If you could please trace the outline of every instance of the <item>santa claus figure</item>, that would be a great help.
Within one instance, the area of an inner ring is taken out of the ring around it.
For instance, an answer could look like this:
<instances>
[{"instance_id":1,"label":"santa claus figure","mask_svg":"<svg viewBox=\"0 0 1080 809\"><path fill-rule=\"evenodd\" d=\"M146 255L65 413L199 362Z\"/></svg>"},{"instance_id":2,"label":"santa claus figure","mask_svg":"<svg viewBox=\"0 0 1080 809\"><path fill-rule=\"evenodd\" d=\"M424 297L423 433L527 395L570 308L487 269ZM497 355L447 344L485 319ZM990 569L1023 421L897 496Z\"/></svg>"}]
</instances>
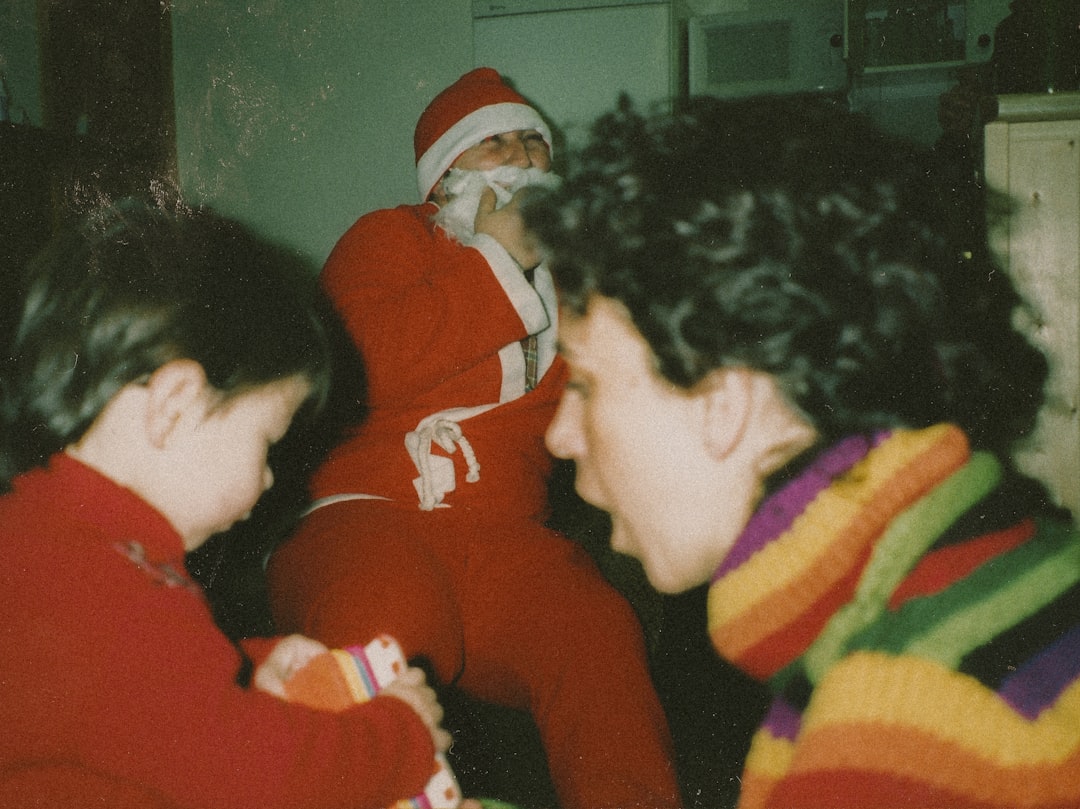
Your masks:
<instances>
[{"instance_id":1,"label":"santa claus figure","mask_svg":"<svg viewBox=\"0 0 1080 809\"><path fill-rule=\"evenodd\" d=\"M530 184L550 181L552 136L545 120L496 71L483 67L466 74L434 99L419 119L414 138L420 203L365 214L344 234L327 261L321 279L365 363L368 415L329 456L311 482L315 502L294 536L271 557L268 571L275 617L283 630L306 632L333 647L349 647L384 633L396 637L409 659L425 658L443 684L455 686L480 699L529 711L538 727L559 802L563 807L676 807L680 802L665 718L651 682L640 627L628 603L606 582L580 545L547 528L547 478L553 465L543 437L568 378L556 351L557 302L554 284L517 209Z\"/></svg>"}]
</instances>

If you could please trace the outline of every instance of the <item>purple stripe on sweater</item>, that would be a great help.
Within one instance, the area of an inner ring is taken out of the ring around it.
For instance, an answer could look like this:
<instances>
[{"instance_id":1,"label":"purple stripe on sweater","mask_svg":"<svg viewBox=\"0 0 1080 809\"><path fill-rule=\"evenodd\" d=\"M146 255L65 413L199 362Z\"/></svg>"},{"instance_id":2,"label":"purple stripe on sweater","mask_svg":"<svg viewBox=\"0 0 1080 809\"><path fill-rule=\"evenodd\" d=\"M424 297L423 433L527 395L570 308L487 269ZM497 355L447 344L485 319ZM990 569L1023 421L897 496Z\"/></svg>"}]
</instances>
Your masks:
<instances>
[{"instance_id":1,"label":"purple stripe on sweater","mask_svg":"<svg viewBox=\"0 0 1080 809\"><path fill-rule=\"evenodd\" d=\"M1016 710L1030 720L1035 718L1045 709L1055 703L1065 689L1080 677L1080 626L1077 626L1040 652L1022 667L1006 679L999 690L999 695Z\"/></svg>"},{"instance_id":2,"label":"purple stripe on sweater","mask_svg":"<svg viewBox=\"0 0 1080 809\"><path fill-rule=\"evenodd\" d=\"M791 741L795 739L801 727L801 713L783 698L778 696L772 702L761 727L767 730L772 737Z\"/></svg>"},{"instance_id":3,"label":"purple stripe on sweater","mask_svg":"<svg viewBox=\"0 0 1080 809\"><path fill-rule=\"evenodd\" d=\"M836 477L845 473L863 458L871 449L883 440L885 433L872 438L860 435L850 436L825 451L808 466L801 474L772 495L766 498L748 522L740 536L713 576L713 582L742 564L773 539L788 529L794 520Z\"/></svg>"}]
</instances>

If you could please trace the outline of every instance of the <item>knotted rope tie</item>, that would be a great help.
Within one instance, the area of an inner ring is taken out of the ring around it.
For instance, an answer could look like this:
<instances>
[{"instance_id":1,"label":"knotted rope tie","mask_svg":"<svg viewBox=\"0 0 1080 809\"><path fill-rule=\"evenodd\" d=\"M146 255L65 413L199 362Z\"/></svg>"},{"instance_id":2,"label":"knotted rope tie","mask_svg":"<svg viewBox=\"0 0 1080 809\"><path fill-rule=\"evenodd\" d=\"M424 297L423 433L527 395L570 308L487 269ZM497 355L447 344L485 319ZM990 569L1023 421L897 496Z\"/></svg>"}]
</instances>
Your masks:
<instances>
[{"instance_id":1,"label":"knotted rope tie","mask_svg":"<svg viewBox=\"0 0 1080 809\"><path fill-rule=\"evenodd\" d=\"M437 419L432 423L408 435L406 441L420 475L421 487L421 509L430 511L437 503L441 494L437 495L433 487L433 474L431 470L431 443L435 443L448 453L453 454L459 446L467 466L466 482L475 483L480 479L480 467L475 454L459 423L450 419Z\"/></svg>"}]
</instances>

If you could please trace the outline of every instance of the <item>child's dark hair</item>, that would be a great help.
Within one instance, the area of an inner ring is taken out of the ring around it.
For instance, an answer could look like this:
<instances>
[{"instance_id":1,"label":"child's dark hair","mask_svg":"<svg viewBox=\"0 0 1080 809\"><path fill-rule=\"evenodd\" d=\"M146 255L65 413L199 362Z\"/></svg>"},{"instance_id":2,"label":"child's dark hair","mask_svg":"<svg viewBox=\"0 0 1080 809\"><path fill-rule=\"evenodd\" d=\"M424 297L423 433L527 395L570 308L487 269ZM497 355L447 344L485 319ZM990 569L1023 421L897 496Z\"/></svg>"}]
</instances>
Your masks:
<instances>
[{"instance_id":1,"label":"child's dark hair","mask_svg":"<svg viewBox=\"0 0 1080 809\"><path fill-rule=\"evenodd\" d=\"M28 267L21 315L0 376L0 488L7 488L12 477L46 461L49 456L80 438L113 396L125 385L140 382L169 361L188 358L201 364L209 382L225 400L268 383L299 375L311 382L309 406L320 407L330 387L330 359L315 273L294 254L261 240L243 226L203 209L191 209L175 201L168 205L128 199L98 212L57 234Z\"/></svg>"},{"instance_id":2,"label":"child's dark hair","mask_svg":"<svg viewBox=\"0 0 1080 809\"><path fill-rule=\"evenodd\" d=\"M1047 370L1045 359L1011 325L1020 299L986 247L985 227L960 227L917 148L884 135L865 120L828 98L792 97L727 101L694 98L672 114L643 117L627 104L601 119L560 191L525 206L526 221L546 245L563 304L583 314L593 293L619 300L654 352L660 374L687 389L719 367L745 366L773 374L827 442L852 432L953 421L968 432L974 445L1004 451L1033 425ZM971 222L985 222L983 209L967 212Z\"/></svg>"}]
</instances>

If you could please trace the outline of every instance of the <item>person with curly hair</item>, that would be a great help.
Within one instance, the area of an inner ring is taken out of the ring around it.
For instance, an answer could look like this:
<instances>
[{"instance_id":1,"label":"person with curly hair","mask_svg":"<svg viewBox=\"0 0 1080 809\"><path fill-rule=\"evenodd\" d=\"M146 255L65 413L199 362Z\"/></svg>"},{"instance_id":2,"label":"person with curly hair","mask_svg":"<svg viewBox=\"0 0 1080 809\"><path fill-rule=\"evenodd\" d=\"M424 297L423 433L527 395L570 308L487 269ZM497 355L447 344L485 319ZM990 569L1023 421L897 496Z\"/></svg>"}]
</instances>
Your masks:
<instances>
[{"instance_id":1,"label":"person with curly hair","mask_svg":"<svg viewBox=\"0 0 1080 809\"><path fill-rule=\"evenodd\" d=\"M741 786L740 807L1080 806L1080 542L1067 514L1054 507L1042 485L1017 471L1008 452L1034 423L1047 373L1047 361L1013 325L1025 307L987 248L984 230L952 227L917 148L887 136L833 99L797 96L729 101L693 99L672 114L642 116L626 104L601 119L562 188L526 205L525 220L544 245L560 296L560 346L571 376L546 440L555 455L575 460L578 494L612 515L611 547L638 558L656 589L673 593L708 583L707 630L718 653L771 688L775 698L751 742Z\"/></svg>"}]
</instances>

